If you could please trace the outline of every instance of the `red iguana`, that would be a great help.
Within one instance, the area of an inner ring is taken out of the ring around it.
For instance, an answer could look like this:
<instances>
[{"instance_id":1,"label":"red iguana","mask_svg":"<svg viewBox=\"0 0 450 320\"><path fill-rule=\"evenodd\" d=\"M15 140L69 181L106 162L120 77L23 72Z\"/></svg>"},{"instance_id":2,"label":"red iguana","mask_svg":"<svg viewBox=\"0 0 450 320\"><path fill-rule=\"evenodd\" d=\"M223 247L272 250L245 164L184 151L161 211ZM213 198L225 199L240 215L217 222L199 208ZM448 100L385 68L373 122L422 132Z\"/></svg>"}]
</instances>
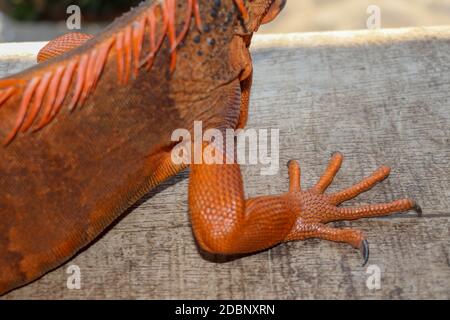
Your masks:
<instances>
[{"instance_id":1,"label":"red iguana","mask_svg":"<svg viewBox=\"0 0 450 320\"><path fill-rule=\"evenodd\" d=\"M171 162L171 150L175 147L170 134L177 128L193 128L194 121L202 121L205 128L242 128L246 125L252 79L252 64L249 49L252 36L262 23L270 22L283 8L285 0L154 0L144 2L95 37L77 34L65 36L49 44L39 55L40 64L0 81L0 133L4 145L0 150L0 294L31 282L69 259L94 239L123 212L152 188L186 167ZM344 160L340 153L335 153L327 169L316 185L307 190L300 189L300 168L295 160L288 165L290 179L289 191L284 194L246 199L239 164L191 164L189 188L189 207L194 234L201 247L209 252L223 255L258 252L284 242L315 237L345 243L362 250L365 263L368 258L368 242L359 230L334 228L326 225L329 221L347 220L386 215L419 208L413 200L405 199L388 203L349 208L337 207L343 202L369 189L389 175L389 167L383 167L354 186L337 193L324 194Z\"/></svg>"}]
</instances>

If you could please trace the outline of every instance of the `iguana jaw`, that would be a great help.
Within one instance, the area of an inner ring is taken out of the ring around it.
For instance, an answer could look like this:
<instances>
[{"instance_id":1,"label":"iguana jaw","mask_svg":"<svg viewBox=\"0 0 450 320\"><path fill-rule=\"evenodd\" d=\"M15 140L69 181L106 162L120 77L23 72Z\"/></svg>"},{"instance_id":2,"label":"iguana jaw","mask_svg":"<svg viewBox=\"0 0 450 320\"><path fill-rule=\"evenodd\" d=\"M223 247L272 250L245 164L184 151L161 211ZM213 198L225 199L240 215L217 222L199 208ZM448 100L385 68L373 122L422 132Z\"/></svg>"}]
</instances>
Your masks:
<instances>
[{"instance_id":1,"label":"iguana jaw","mask_svg":"<svg viewBox=\"0 0 450 320\"><path fill-rule=\"evenodd\" d=\"M275 0L267 12L262 21L261 24L265 24L270 22L274 20L284 8L287 2L287 0Z\"/></svg>"},{"instance_id":2,"label":"iguana jaw","mask_svg":"<svg viewBox=\"0 0 450 320\"><path fill-rule=\"evenodd\" d=\"M245 81L251 77L252 73L252 62L249 50L253 34L258 30L260 25L273 21L279 14L285 6L288 0L253 0L251 1L246 1L242 14L243 19L235 31L235 43L241 43L236 51L235 57L240 60L243 67L240 77L241 82ZM239 2L243 4L242 0L234 0L238 7L240 7Z\"/></svg>"},{"instance_id":3,"label":"iguana jaw","mask_svg":"<svg viewBox=\"0 0 450 320\"><path fill-rule=\"evenodd\" d=\"M253 33L257 31L262 24L268 23L274 20L279 14L286 4L287 0L253 0L251 1L246 1L246 8L248 13L245 15L241 15L244 17L243 26L246 32L237 32L240 33Z\"/></svg>"}]
</instances>

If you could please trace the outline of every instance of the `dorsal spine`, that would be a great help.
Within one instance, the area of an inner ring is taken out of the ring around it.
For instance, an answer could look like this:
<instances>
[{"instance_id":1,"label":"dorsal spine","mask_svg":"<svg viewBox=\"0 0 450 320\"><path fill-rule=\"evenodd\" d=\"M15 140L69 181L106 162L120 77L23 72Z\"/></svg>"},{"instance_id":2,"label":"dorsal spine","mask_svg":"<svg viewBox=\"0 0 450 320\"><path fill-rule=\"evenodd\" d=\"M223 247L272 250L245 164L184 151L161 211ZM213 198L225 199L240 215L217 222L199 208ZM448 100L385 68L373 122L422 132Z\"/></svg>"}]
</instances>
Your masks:
<instances>
[{"instance_id":1,"label":"dorsal spine","mask_svg":"<svg viewBox=\"0 0 450 320\"><path fill-rule=\"evenodd\" d=\"M176 0L162 0L157 1L134 21L80 56L75 55L65 64L43 74L32 77L24 86L23 81L0 80L0 108L6 104L13 96L22 92L22 97L14 126L4 141L3 145L8 145L20 133L40 130L48 124L56 117L72 89L72 98L68 105L70 111L82 106L88 97L94 90L100 78L112 50L115 50L119 85L126 85L130 80L131 76L137 77L139 70L143 68L151 70L155 58L166 37L170 45L171 58L170 71L175 69L177 57L177 48L181 41L187 36L193 18L198 29L202 30L202 23L200 15L199 0L180 0L186 2L187 11L185 15L182 31L176 35ZM233 0L244 18L248 15L243 0ZM148 36L149 52L143 56L144 36ZM162 18L162 22L158 23L157 18L158 14ZM36 121L40 113L40 122Z\"/></svg>"}]
</instances>

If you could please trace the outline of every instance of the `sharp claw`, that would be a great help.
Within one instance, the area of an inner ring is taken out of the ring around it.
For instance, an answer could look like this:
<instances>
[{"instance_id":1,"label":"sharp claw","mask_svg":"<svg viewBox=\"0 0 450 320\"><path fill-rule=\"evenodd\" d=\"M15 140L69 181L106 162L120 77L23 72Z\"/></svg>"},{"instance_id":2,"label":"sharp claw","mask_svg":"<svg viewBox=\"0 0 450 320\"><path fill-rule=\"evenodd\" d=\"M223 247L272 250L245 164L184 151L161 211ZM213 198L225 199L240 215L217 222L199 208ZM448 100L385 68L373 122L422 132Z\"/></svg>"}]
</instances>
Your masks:
<instances>
[{"instance_id":1,"label":"sharp claw","mask_svg":"<svg viewBox=\"0 0 450 320\"><path fill-rule=\"evenodd\" d=\"M367 264L369 257L369 244L367 240L363 240L362 243L361 251L363 256L363 262L362 267L363 267Z\"/></svg>"},{"instance_id":2,"label":"sharp claw","mask_svg":"<svg viewBox=\"0 0 450 320\"><path fill-rule=\"evenodd\" d=\"M292 159L287 162L287 166L288 168L294 163L298 165L299 165L298 160Z\"/></svg>"},{"instance_id":3,"label":"sharp claw","mask_svg":"<svg viewBox=\"0 0 450 320\"><path fill-rule=\"evenodd\" d=\"M417 212L418 217L422 217L423 213L421 206L416 203L414 207L413 206L413 210Z\"/></svg>"},{"instance_id":4,"label":"sharp claw","mask_svg":"<svg viewBox=\"0 0 450 320\"><path fill-rule=\"evenodd\" d=\"M338 151L334 151L333 153L332 151L331 158L332 158L336 155L342 155L342 153Z\"/></svg>"}]
</instances>

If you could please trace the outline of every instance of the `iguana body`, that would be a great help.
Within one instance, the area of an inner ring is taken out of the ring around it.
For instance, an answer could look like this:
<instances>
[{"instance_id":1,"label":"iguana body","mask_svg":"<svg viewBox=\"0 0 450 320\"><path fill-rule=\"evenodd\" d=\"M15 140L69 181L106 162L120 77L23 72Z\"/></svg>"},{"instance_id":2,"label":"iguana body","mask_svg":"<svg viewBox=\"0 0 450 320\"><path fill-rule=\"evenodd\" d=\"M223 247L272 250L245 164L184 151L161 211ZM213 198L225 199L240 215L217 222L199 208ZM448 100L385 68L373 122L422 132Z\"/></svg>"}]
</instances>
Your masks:
<instances>
[{"instance_id":1,"label":"iguana body","mask_svg":"<svg viewBox=\"0 0 450 320\"><path fill-rule=\"evenodd\" d=\"M220 0L167 0L147 2L115 22L104 32L92 39L80 38L71 43L54 41L40 56L42 64L0 81L0 135L6 137L0 153L0 294L30 282L66 261L95 238L125 210L152 188L185 167L172 164L170 155L175 143L170 140L172 132L179 128L192 129L194 121L202 121L204 129L213 128L223 129L242 127L246 124L252 68L248 47L252 35L262 23L273 19L284 4L284 0ZM416 206L414 201L406 199L391 203L343 210L334 206L357 195L387 177L389 169L384 167L358 185L333 195L322 194L339 168L343 156L335 154L327 171L316 186L307 191L300 191L298 162L289 163L290 191L282 195L245 199L241 174L238 164L222 165L195 164L190 167L189 203L194 233L200 245L210 252L224 254L256 252L283 242L314 237L348 243L357 248L363 248L367 260L367 243L360 231L327 227L325 222L383 215L408 210Z\"/></svg>"}]
</instances>

